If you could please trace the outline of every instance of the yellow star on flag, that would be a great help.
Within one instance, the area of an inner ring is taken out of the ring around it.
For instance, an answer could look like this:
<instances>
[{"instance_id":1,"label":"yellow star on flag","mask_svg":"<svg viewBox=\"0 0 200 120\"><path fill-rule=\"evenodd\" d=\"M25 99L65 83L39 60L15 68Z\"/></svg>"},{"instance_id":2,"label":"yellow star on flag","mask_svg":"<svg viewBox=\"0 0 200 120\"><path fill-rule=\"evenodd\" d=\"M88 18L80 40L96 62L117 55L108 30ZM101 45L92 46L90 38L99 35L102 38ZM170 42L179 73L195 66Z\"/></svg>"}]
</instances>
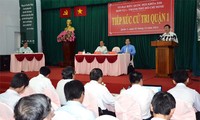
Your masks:
<instances>
[{"instance_id":1,"label":"yellow star on flag","mask_svg":"<svg viewBox=\"0 0 200 120\"><path fill-rule=\"evenodd\" d=\"M80 14L84 14L82 13L83 11L83 10L79 8L77 11L79 15Z\"/></svg>"}]
</instances>

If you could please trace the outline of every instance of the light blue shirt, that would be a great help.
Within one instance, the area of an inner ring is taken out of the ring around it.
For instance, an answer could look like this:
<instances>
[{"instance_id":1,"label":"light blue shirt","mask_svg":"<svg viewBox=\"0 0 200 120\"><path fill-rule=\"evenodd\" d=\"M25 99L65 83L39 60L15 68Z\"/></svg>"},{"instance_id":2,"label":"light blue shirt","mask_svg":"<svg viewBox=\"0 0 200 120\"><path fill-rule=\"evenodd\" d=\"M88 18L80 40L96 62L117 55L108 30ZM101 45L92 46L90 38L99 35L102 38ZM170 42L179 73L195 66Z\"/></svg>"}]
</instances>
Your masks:
<instances>
[{"instance_id":1,"label":"light blue shirt","mask_svg":"<svg viewBox=\"0 0 200 120\"><path fill-rule=\"evenodd\" d=\"M84 107L80 102L76 101L68 101L65 105L57 110L58 111L65 111L71 115L75 118L77 119L75 120L95 120L95 115L93 114L94 113Z\"/></svg>"},{"instance_id":2,"label":"light blue shirt","mask_svg":"<svg viewBox=\"0 0 200 120\"><path fill-rule=\"evenodd\" d=\"M127 53L127 52L134 56L136 53L135 47L134 46L129 44L130 45L126 45L122 47L120 52L123 53Z\"/></svg>"}]
</instances>

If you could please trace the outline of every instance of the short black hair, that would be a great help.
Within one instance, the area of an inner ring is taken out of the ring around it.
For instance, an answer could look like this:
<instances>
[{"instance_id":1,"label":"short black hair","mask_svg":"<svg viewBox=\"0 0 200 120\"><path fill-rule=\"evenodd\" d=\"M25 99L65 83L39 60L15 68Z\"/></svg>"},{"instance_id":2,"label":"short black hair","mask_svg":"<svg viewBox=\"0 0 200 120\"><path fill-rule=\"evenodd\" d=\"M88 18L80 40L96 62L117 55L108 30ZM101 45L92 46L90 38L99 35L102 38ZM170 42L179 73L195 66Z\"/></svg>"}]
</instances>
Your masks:
<instances>
[{"instance_id":1,"label":"short black hair","mask_svg":"<svg viewBox=\"0 0 200 120\"><path fill-rule=\"evenodd\" d=\"M27 39L26 41L25 39L23 42L23 46L25 43L28 43Z\"/></svg>"},{"instance_id":2,"label":"short black hair","mask_svg":"<svg viewBox=\"0 0 200 120\"><path fill-rule=\"evenodd\" d=\"M151 104L153 108L153 113L157 114L168 115L170 114L171 110L171 109L175 108L176 104L175 98L169 93L168 92L164 92L160 91L162 92L157 92L153 97L152 102L151 100Z\"/></svg>"},{"instance_id":3,"label":"short black hair","mask_svg":"<svg viewBox=\"0 0 200 120\"><path fill-rule=\"evenodd\" d=\"M140 81L143 77L142 73L135 71L130 73L129 72L129 77L130 83L139 83Z\"/></svg>"},{"instance_id":4,"label":"short black hair","mask_svg":"<svg viewBox=\"0 0 200 120\"><path fill-rule=\"evenodd\" d=\"M46 76L51 73L51 70L48 68L50 67L44 66L40 68L40 74L44 75L45 76Z\"/></svg>"},{"instance_id":5,"label":"short black hair","mask_svg":"<svg viewBox=\"0 0 200 120\"><path fill-rule=\"evenodd\" d=\"M101 76L102 78L103 74L103 73L101 69L99 68L95 68L91 70L90 75L90 80L93 80L98 81Z\"/></svg>"},{"instance_id":6,"label":"short black hair","mask_svg":"<svg viewBox=\"0 0 200 120\"><path fill-rule=\"evenodd\" d=\"M172 27L168 24L167 23L164 27L164 28L167 27L170 29Z\"/></svg>"},{"instance_id":7,"label":"short black hair","mask_svg":"<svg viewBox=\"0 0 200 120\"><path fill-rule=\"evenodd\" d=\"M189 77L188 73L186 72L188 71L182 70L178 70L174 72L172 76L173 76L173 80L177 83L185 83L186 81Z\"/></svg>"},{"instance_id":8,"label":"short black hair","mask_svg":"<svg viewBox=\"0 0 200 120\"><path fill-rule=\"evenodd\" d=\"M80 98L82 93L84 93L84 85L78 80L73 80L65 84L64 89L65 96L66 100L67 101L75 99L79 99Z\"/></svg>"},{"instance_id":9,"label":"short black hair","mask_svg":"<svg viewBox=\"0 0 200 120\"><path fill-rule=\"evenodd\" d=\"M61 75L62 73L62 78L65 79L72 79L74 74L75 74L75 71L73 67L71 66L67 66L67 67L63 69Z\"/></svg>"},{"instance_id":10,"label":"short black hair","mask_svg":"<svg viewBox=\"0 0 200 120\"><path fill-rule=\"evenodd\" d=\"M22 73L18 73L14 75L10 85L10 87L14 88L18 88L23 87L21 86L27 87L29 83L29 78L26 74L21 72Z\"/></svg>"},{"instance_id":11,"label":"short black hair","mask_svg":"<svg viewBox=\"0 0 200 120\"><path fill-rule=\"evenodd\" d=\"M42 120L48 116L51 111L51 102L50 97L49 99L46 95L42 94L32 94L32 95L24 97L19 100L14 108L14 116L15 120Z\"/></svg>"}]
</instances>

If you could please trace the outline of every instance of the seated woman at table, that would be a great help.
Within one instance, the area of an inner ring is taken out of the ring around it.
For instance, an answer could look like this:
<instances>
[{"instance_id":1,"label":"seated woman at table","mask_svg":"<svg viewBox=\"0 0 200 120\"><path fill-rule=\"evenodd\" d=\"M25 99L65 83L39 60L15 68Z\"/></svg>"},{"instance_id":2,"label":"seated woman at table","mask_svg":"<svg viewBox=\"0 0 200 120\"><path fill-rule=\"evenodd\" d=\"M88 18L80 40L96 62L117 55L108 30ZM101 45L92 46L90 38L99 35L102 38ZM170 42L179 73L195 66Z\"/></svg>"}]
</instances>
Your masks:
<instances>
[{"instance_id":1,"label":"seated woman at table","mask_svg":"<svg viewBox=\"0 0 200 120\"><path fill-rule=\"evenodd\" d=\"M28 42L26 41L24 41L23 46L19 49L19 53L33 53L33 52L29 46L28 48Z\"/></svg>"}]
</instances>

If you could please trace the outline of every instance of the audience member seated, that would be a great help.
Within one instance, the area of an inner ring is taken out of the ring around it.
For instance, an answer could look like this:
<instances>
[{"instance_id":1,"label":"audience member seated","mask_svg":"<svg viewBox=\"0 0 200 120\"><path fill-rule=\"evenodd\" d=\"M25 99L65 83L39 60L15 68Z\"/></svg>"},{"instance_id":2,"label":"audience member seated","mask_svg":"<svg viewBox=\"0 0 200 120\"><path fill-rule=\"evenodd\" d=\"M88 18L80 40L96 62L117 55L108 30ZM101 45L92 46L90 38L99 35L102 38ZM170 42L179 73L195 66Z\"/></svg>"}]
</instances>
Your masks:
<instances>
[{"instance_id":1,"label":"audience member seated","mask_svg":"<svg viewBox=\"0 0 200 120\"><path fill-rule=\"evenodd\" d=\"M174 98L170 93L166 92L159 92L155 94L151 102L151 111L153 112L153 116L155 116L150 120L170 120L170 119L172 116L174 112L176 104L176 102Z\"/></svg>"},{"instance_id":2,"label":"audience member seated","mask_svg":"<svg viewBox=\"0 0 200 120\"><path fill-rule=\"evenodd\" d=\"M20 96L21 92L22 94L24 90L28 85L29 84L29 80L28 76L24 73L19 73L15 74L11 82L9 89L5 90L7 91L1 94L0 95L0 102L4 103L11 107L13 110L15 105L21 97Z\"/></svg>"},{"instance_id":3,"label":"audience member seated","mask_svg":"<svg viewBox=\"0 0 200 120\"><path fill-rule=\"evenodd\" d=\"M56 90L60 99L61 105L64 105L66 102L66 100L64 92L64 85L68 82L74 79L75 75L75 72L73 67L69 66L65 68L62 70L62 78L57 84Z\"/></svg>"},{"instance_id":4,"label":"audience member seated","mask_svg":"<svg viewBox=\"0 0 200 120\"><path fill-rule=\"evenodd\" d=\"M24 41L23 46L19 49L19 53L33 53L33 52L29 46L28 48L28 42L26 41Z\"/></svg>"},{"instance_id":5,"label":"audience member seated","mask_svg":"<svg viewBox=\"0 0 200 120\"><path fill-rule=\"evenodd\" d=\"M51 120L54 115L53 111L51 107L51 101L46 95L42 94L32 94L34 95L27 96L20 99L16 105L14 109L14 116L15 120Z\"/></svg>"},{"instance_id":6,"label":"audience member seated","mask_svg":"<svg viewBox=\"0 0 200 120\"><path fill-rule=\"evenodd\" d=\"M170 93L174 96L175 99L179 99L188 103L192 106L198 111L200 111L200 96L198 92L197 91L186 86L189 82L189 80L188 73L186 71L182 70L178 70L173 73L173 82L176 86L168 91Z\"/></svg>"},{"instance_id":7,"label":"audience member seated","mask_svg":"<svg viewBox=\"0 0 200 120\"><path fill-rule=\"evenodd\" d=\"M50 73L51 72L49 68L45 66L44 66L40 68L39 75L35 77L32 78L29 83L29 87L36 93L42 93L47 95L51 100L53 102L57 105L60 106L60 101L57 93L53 85L52 84L50 79L48 78Z\"/></svg>"},{"instance_id":8,"label":"audience member seated","mask_svg":"<svg viewBox=\"0 0 200 120\"><path fill-rule=\"evenodd\" d=\"M64 88L65 98L66 96L66 101L67 101L65 105L58 109L57 111L64 111L68 113L73 116L76 120L94 120L95 118L94 114L90 111L85 108L82 104L84 97L84 86L80 81L76 80L73 80L65 84Z\"/></svg>"},{"instance_id":9,"label":"audience member seated","mask_svg":"<svg viewBox=\"0 0 200 120\"><path fill-rule=\"evenodd\" d=\"M142 115L142 119L150 120L151 117L150 110L151 101L153 97L154 93L152 90L142 87L143 83L142 77L143 78L142 74L140 72L134 71L136 72L132 72L129 74L129 78L130 82L132 85L130 88L123 92L125 92L125 93L130 95L133 96L133 97L137 102L140 106Z\"/></svg>"},{"instance_id":10,"label":"audience member seated","mask_svg":"<svg viewBox=\"0 0 200 120\"><path fill-rule=\"evenodd\" d=\"M107 110L109 109L105 107L108 106L109 106L113 108L114 110L114 105L115 101L114 97L112 95L104 85L102 85L102 80L103 74L102 70L98 68L94 68L90 73L90 82L85 84L85 89L86 93L88 91L90 91L92 95L96 97L99 109L99 115L107 115L105 114L115 116L115 113L111 111Z\"/></svg>"},{"instance_id":11,"label":"audience member seated","mask_svg":"<svg viewBox=\"0 0 200 120\"><path fill-rule=\"evenodd\" d=\"M106 54L108 51L106 46L104 46L104 42L102 41L100 41L100 46L97 47L95 51L96 52L100 52L104 54Z\"/></svg>"}]
</instances>

